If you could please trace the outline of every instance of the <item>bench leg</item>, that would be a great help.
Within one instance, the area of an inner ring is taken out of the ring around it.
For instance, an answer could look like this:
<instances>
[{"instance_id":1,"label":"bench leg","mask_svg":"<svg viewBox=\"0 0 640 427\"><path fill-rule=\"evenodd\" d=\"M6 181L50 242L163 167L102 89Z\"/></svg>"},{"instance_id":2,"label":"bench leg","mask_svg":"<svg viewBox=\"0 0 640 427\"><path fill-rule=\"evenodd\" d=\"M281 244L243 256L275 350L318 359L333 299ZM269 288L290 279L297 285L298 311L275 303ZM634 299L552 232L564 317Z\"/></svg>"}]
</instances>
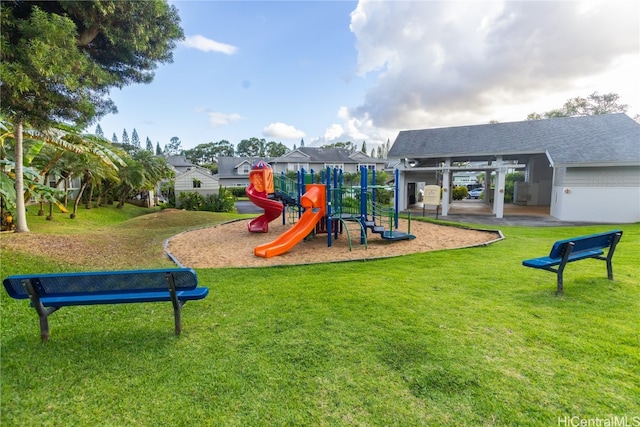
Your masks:
<instances>
[{"instance_id":1,"label":"bench leg","mask_svg":"<svg viewBox=\"0 0 640 427\"><path fill-rule=\"evenodd\" d=\"M562 295L563 293L563 273L562 271L558 271L557 274L557 295Z\"/></svg>"},{"instance_id":2,"label":"bench leg","mask_svg":"<svg viewBox=\"0 0 640 427\"><path fill-rule=\"evenodd\" d=\"M28 294L33 306L37 313L39 317L40 328L41 334L41 341L45 342L49 340L50 336L48 320L48 316L52 313L56 311L59 307L45 308L41 302L38 293L33 285L29 279L22 281L24 287Z\"/></svg>"},{"instance_id":3,"label":"bench leg","mask_svg":"<svg viewBox=\"0 0 640 427\"><path fill-rule=\"evenodd\" d=\"M608 251L606 259L608 279L613 281L612 258L613 256L617 245L621 238L621 234L617 232L613 239L612 243Z\"/></svg>"},{"instance_id":4,"label":"bench leg","mask_svg":"<svg viewBox=\"0 0 640 427\"><path fill-rule=\"evenodd\" d=\"M183 303L178 300L177 295L175 284L175 280L173 274L167 273L166 277L174 312L175 330L175 335L180 335L182 329L181 324L181 310Z\"/></svg>"}]
</instances>

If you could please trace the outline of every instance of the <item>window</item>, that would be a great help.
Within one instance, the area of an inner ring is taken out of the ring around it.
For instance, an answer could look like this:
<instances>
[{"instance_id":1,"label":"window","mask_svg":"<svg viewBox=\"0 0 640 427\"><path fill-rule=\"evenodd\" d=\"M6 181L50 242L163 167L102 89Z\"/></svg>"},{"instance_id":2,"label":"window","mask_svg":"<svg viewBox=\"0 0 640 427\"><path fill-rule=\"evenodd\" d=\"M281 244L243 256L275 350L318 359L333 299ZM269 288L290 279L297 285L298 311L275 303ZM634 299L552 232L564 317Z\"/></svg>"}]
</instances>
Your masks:
<instances>
[{"instance_id":1,"label":"window","mask_svg":"<svg viewBox=\"0 0 640 427\"><path fill-rule=\"evenodd\" d=\"M201 181L197 179L193 179L193 188L201 188Z\"/></svg>"},{"instance_id":2,"label":"window","mask_svg":"<svg viewBox=\"0 0 640 427\"><path fill-rule=\"evenodd\" d=\"M359 170L361 166L362 167L366 167L368 171L375 171L376 169L376 165L374 164L359 164L358 167Z\"/></svg>"},{"instance_id":3,"label":"window","mask_svg":"<svg viewBox=\"0 0 640 427\"><path fill-rule=\"evenodd\" d=\"M324 167L325 169L327 168L334 169L339 169L344 170L344 164L330 164L326 163Z\"/></svg>"},{"instance_id":4,"label":"window","mask_svg":"<svg viewBox=\"0 0 640 427\"><path fill-rule=\"evenodd\" d=\"M251 168L249 164L243 164L241 168L241 169L240 173L246 175L250 173L250 170Z\"/></svg>"},{"instance_id":5,"label":"window","mask_svg":"<svg viewBox=\"0 0 640 427\"><path fill-rule=\"evenodd\" d=\"M309 166L307 162L307 164L299 163L288 163L287 166L287 170L291 170L297 172L297 171L301 171L304 168L308 173L309 169Z\"/></svg>"}]
</instances>

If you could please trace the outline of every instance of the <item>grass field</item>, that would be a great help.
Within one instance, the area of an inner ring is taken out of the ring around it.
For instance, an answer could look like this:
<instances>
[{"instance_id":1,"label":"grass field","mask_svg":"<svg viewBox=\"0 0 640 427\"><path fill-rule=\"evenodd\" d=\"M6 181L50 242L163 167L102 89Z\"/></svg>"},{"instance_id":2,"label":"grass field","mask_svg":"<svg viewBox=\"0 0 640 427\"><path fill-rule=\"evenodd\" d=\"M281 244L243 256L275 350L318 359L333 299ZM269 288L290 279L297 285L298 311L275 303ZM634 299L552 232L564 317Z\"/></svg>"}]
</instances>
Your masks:
<instances>
[{"instance_id":1,"label":"grass field","mask_svg":"<svg viewBox=\"0 0 640 427\"><path fill-rule=\"evenodd\" d=\"M640 268L640 224L573 227L500 227L506 238L487 247L425 253L375 261L254 269L198 269L199 284L211 288L208 298L184 305L182 336L173 336L172 304L142 304L64 308L51 316L51 341L40 344L37 317L26 301L11 300L3 290L0 298L1 366L1 426L158 426L299 426L430 426L461 425L556 426L599 421L640 423ZM163 240L182 231L226 221L239 215L185 212L164 224L162 215L129 206L122 210L107 208L80 212L76 221L56 217L54 223L29 215L30 236L0 234L1 276L20 273L170 266L162 253ZM625 231L614 258L615 281L607 281L605 263L591 259L569 265L565 271L565 296L555 296L555 274L521 267L521 260L547 254L554 240L621 227ZM26 250L6 250L15 239L29 238L38 243L38 237L56 237L66 244L84 245L105 255L74 260L53 256L35 243ZM111 250L98 249L107 242Z\"/></svg>"}]
</instances>

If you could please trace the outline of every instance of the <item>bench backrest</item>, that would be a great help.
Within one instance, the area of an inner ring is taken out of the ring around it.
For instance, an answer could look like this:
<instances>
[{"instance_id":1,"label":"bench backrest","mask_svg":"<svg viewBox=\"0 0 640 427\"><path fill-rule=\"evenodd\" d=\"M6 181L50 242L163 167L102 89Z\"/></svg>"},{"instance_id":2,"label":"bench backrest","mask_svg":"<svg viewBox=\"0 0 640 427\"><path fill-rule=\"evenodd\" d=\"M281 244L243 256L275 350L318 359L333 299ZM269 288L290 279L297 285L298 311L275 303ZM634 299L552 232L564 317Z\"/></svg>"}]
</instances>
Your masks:
<instances>
[{"instance_id":1,"label":"bench backrest","mask_svg":"<svg viewBox=\"0 0 640 427\"><path fill-rule=\"evenodd\" d=\"M145 270L90 272L10 276L3 280L3 284L10 297L18 299L30 298L22 282L28 278L35 287L40 296L53 295L68 295L88 293L113 293L129 291L163 291L168 290L167 275L172 273L177 291L195 289L197 285L195 270L183 268L181 269Z\"/></svg>"},{"instance_id":2,"label":"bench backrest","mask_svg":"<svg viewBox=\"0 0 640 427\"><path fill-rule=\"evenodd\" d=\"M565 246L570 242L575 243L571 253L574 253L597 249L603 249L611 247L616 234L618 233L622 234L622 230L613 230L613 231L567 239L555 242L551 250L549 257L553 259L563 257Z\"/></svg>"}]
</instances>

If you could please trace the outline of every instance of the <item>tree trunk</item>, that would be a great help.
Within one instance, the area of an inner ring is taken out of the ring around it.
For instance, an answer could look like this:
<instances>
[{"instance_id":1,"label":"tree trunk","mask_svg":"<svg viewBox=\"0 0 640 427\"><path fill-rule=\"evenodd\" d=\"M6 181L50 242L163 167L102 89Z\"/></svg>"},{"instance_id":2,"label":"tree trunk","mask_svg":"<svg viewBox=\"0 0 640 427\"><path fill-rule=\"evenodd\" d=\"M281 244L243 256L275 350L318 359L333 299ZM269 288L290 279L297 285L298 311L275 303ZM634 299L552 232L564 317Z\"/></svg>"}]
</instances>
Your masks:
<instances>
[{"instance_id":1,"label":"tree trunk","mask_svg":"<svg viewBox=\"0 0 640 427\"><path fill-rule=\"evenodd\" d=\"M74 208L72 213L70 216L71 220L76 218L77 209L81 199L84 191L89 183L91 176L91 172L88 170L86 170L83 178L81 187L77 196L74 203Z\"/></svg>"},{"instance_id":2,"label":"tree trunk","mask_svg":"<svg viewBox=\"0 0 640 427\"><path fill-rule=\"evenodd\" d=\"M51 221L53 220L53 202L49 202L49 214L46 218L46 220Z\"/></svg>"},{"instance_id":3,"label":"tree trunk","mask_svg":"<svg viewBox=\"0 0 640 427\"><path fill-rule=\"evenodd\" d=\"M74 207L72 212L70 216L71 219L75 219L78 206L85 188L86 188L87 184L85 181L81 186L81 187L77 196L74 203Z\"/></svg>"},{"instance_id":4,"label":"tree trunk","mask_svg":"<svg viewBox=\"0 0 640 427\"><path fill-rule=\"evenodd\" d=\"M69 178L70 177L66 176L64 178L64 200L63 204L65 207L65 209L68 205L68 198L69 182Z\"/></svg>"},{"instance_id":5,"label":"tree trunk","mask_svg":"<svg viewBox=\"0 0 640 427\"><path fill-rule=\"evenodd\" d=\"M91 209L91 202L93 197L94 185L95 184L91 184L89 190L88 198L86 202L85 207L87 209Z\"/></svg>"},{"instance_id":6,"label":"tree trunk","mask_svg":"<svg viewBox=\"0 0 640 427\"><path fill-rule=\"evenodd\" d=\"M16 201L16 224L15 233L30 232L27 225L26 212L26 205L24 199L23 160L23 136L22 132L23 128L23 123L20 119L15 125L14 133L15 141L15 170L16 174L15 179Z\"/></svg>"}]
</instances>

